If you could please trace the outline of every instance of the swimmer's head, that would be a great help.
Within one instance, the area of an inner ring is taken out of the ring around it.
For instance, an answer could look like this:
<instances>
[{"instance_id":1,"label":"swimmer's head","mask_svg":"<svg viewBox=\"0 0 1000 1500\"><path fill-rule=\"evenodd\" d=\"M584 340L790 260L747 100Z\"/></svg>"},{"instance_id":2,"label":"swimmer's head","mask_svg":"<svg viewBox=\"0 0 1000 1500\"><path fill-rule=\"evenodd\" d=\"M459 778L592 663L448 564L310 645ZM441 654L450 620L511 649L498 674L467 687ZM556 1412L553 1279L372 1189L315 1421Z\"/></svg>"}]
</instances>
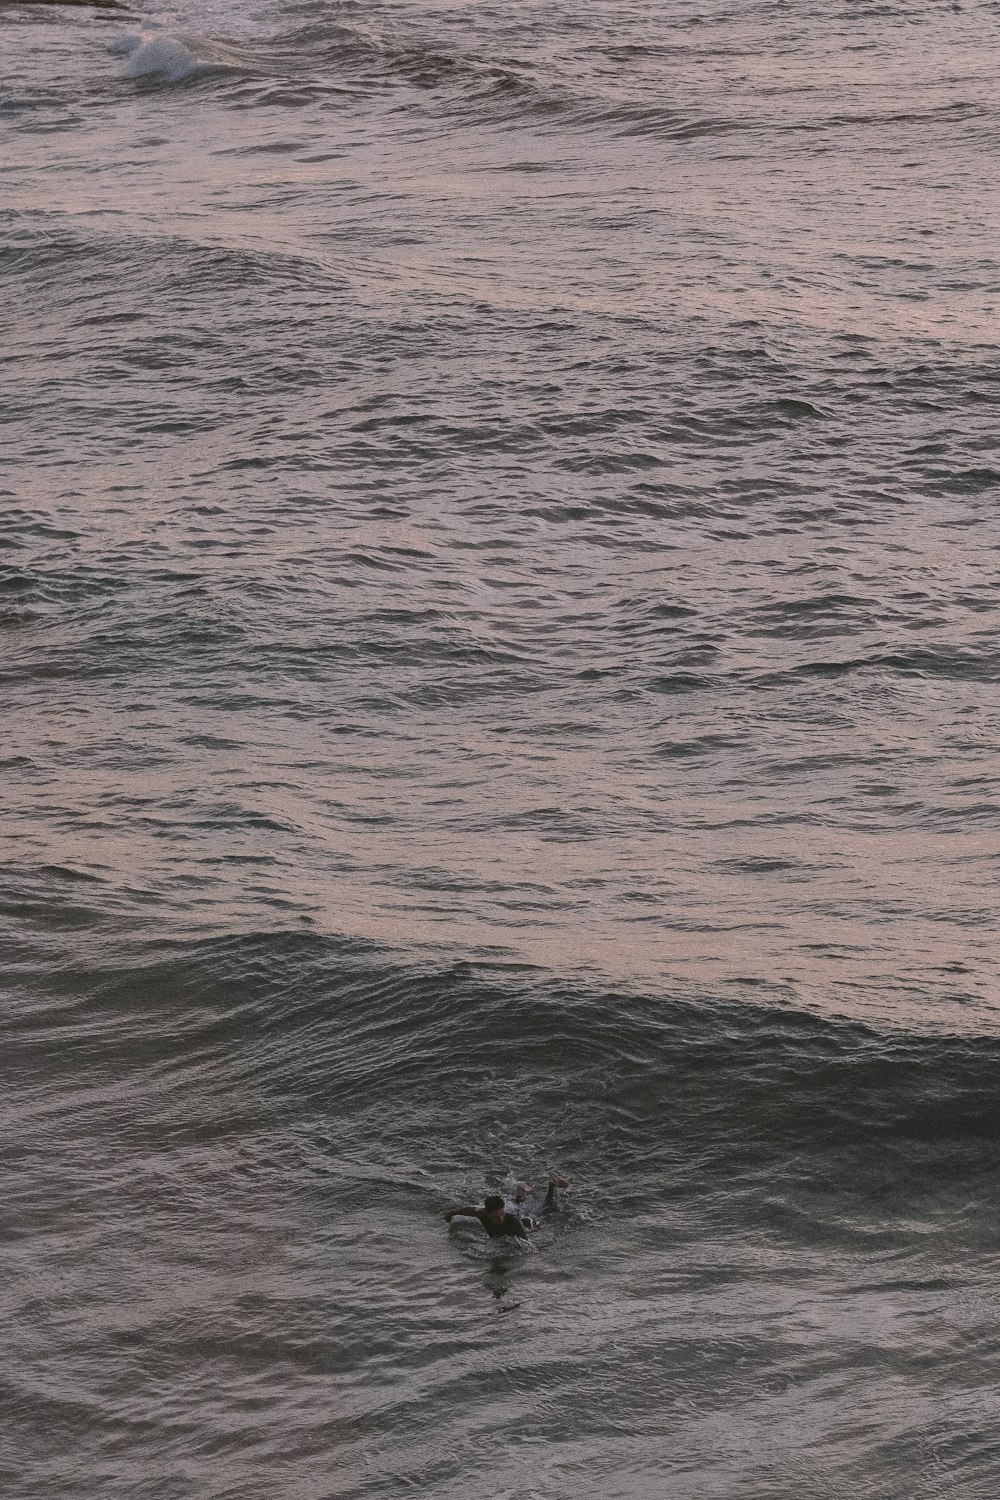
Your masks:
<instances>
[{"instance_id":1,"label":"swimmer's head","mask_svg":"<svg viewBox=\"0 0 1000 1500\"><path fill-rule=\"evenodd\" d=\"M505 1204L502 1196L494 1194L486 1197L484 1204L484 1211L489 1218L498 1222L503 1220L505 1213Z\"/></svg>"}]
</instances>

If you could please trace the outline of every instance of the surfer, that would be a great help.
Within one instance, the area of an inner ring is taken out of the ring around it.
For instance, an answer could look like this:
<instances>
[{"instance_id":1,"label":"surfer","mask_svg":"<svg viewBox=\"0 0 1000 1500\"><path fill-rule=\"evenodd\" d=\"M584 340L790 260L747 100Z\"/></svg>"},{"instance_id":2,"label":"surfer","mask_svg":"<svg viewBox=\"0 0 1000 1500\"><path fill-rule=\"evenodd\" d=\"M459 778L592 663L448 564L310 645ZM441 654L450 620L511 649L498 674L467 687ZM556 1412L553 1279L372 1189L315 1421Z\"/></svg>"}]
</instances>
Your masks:
<instances>
[{"instance_id":1,"label":"surfer","mask_svg":"<svg viewBox=\"0 0 1000 1500\"><path fill-rule=\"evenodd\" d=\"M456 1217L477 1219L491 1238L504 1237L528 1238L528 1230L534 1226L534 1222L529 1216L516 1213L507 1208L504 1198L499 1194L487 1195L481 1208L469 1205L448 1210L444 1216L449 1223ZM542 1215L553 1211L558 1207L557 1190L569 1186L569 1179L556 1175L551 1175L547 1193L541 1208ZM528 1184L519 1183L515 1192L515 1202L519 1208L529 1199L532 1189Z\"/></svg>"}]
</instances>

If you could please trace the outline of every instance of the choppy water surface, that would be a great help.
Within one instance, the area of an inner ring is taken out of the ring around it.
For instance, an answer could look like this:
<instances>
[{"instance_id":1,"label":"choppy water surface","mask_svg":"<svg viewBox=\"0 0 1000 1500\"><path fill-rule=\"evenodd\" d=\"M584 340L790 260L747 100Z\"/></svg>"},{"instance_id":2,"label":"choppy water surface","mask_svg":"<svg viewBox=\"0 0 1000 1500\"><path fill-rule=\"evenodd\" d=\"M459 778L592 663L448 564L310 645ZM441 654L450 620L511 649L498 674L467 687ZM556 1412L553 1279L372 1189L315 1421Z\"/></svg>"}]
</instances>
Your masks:
<instances>
[{"instance_id":1,"label":"choppy water surface","mask_svg":"<svg viewBox=\"0 0 1000 1500\"><path fill-rule=\"evenodd\" d=\"M4 7L0 124L2 871L7 1486L16 1497L620 1496L993 1497L998 1487L997 920L998 410L997 6L726 4L153 4L128 16ZM553 1166L574 1178L562 1211L522 1253L442 1222L444 1207Z\"/></svg>"}]
</instances>

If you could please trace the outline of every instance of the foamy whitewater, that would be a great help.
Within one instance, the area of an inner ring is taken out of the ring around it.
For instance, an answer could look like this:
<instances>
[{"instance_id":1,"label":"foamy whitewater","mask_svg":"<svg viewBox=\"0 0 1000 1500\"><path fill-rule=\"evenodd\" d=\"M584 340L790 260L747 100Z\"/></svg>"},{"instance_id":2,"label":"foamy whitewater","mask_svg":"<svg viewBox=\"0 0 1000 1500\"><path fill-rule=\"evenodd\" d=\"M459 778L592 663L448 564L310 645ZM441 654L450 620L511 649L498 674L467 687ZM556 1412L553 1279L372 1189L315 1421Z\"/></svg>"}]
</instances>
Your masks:
<instances>
[{"instance_id":1,"label":"foamy whitewater","mask_svg":"<svg viewBox=\"0 0 1000 1500\"><path fill-rule=\"evenodd\" d=\"M123 13L6 4L0 13L0 205L2 830L3 1494L14 1500L338 1500L407 1495L565 1500L994 1500L1000 1486L998 844L1000 477L998 6L636 2L146 4ZM523 1251L443 1212L553 1169L573 1182Z\"/></svg>"}]
</instances>

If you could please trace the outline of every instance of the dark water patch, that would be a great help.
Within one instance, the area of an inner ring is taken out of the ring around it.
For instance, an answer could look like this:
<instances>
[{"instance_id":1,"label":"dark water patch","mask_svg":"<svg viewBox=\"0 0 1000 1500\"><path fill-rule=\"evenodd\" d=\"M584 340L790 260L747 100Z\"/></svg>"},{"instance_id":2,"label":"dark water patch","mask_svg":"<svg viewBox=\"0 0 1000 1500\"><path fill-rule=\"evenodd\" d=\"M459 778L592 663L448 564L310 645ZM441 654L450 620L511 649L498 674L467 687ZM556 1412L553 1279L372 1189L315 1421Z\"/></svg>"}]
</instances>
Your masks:
<instances>
[{"instance_id":1,"label":"dark water patch","mask_svg":"<svg viewBox=\"0 0 1000 1500\"><path fill-rule=\"evenodd\" d=\"M714 685L713 680L701 674L680 671L649 677L644 684L645 689L653 693L667 695L697 693L711 689Z\"/></svg>"},{"instance_id":2,"label":"dark water patch","mask_svg":"<svg viewBox=\"0 0 1000 1500\"><path fill-rule=\"evenodd\" d=\"M683 760L712 758L721 750L736 748L740 742L737 738L717 733L686 739L679 738L663 740L654 747L652 753L658 758L665 760Z\"/></svg>"},{"instance_id":3,"label":"dark water patch","mask_svg":"<svg viewBox=\"0 0 1000 1500\"><path fill-rule=\"evenodd\" d=\"M786 397L774 402L774 408L780 415L795 419L799 418L810 419L828 419L830 414L819 407L808 401L796 398Z\"/></svg>"},{"instance_id":4,"label":"dark water patch","mask_svg":"<svg viewBox=\"0 0 1000 1500\"><path fill-rule=\"evenodd\" d=\"M855 595L826 592L819 592L804 598L785 598L773 603L761 604L748 613L749 628L765 636L790 636L796 639L810 639L833 635L846 636L870 628L881 612L876 600Z\"/></svg>"},{"instance_id":5,"label":"dark water patch","mask_svg":"<svg viewBox=\"0 0 1000 1500\"><path fill-rule=\"evenodd\" d=\"M750 855L719 862L721 867L745 874L754 875L766 875L789 872L804 872L804 867L801 861L772 856Z\"/></svg>"},{"instance_id":6,"label":"dark water patch","mask_svg":"<svg viewBox=\"0 0 1000 1500\"><path fill-rule=\"evenodd\" d=\"M626 634L663 630L666 634L682 627L682 622L697 617L699 610L686 602L663 600L652 600L638 596L627 596L617 602L616 606L620 613L619 628Z\"/></svg>"},{"instance_id":7,"label":"dark water patch","mask_svg":"<svg viewBox=\"0 0 1000 1500\"><path fill-rule=\"evenodd\" d=\"M799 679L834 679L859 675L873 675L902 678L939 678L956 681L995 682L1000 668L1000 662L993 652L980 653L969 649L942 647L937 649L929 648L916 648L902 652L875 652L870 655L832 660L815 660L802 663L784 672L763 674L757 680L760 686L772 687Z\"/></svg>"},{"instance_id":8,"label":"dark water patch","mask_svg":"<svg viewBox=\"0 0 1000 1500\"><path fill-rule=\"evenodd\" d=\"M996 493L1000 485L1000 469L988 467L940 470L930 470L926 475L934 493L953 494L965 494Z\"/></svg>"},{"instance_id":9,"label":"dark water patch","mask_svg":"<svg viewBox=\"0 0 1000 1500\"><path fill-rule=\"evenodd\" d=\"M490 1104L507 1111L517 1082L533 1114L545 1097L567 1128L601 1116L625 1171L633 1149L682 1150L694 1146L729 1166L795 1153L824 1161L826 1172L853 1171L859 1149L908 1163L907 1172L939 1175L981 1168L1000 1135L993 1100L1000 1075L1000 1052L995 1038L881 1033L854 1023L826 1021L786 1006L669 998L568 985L493 964L461 964L449 968L390 965L372 945L277 933L272 936L215 941L106 972L63 973L62 1012L47 1008L6 1023L7 1047L23 1078L79 1065L135 1075L152 1064L183 1070L202 1065L265 1092L271 1109L288 1120L326 1114L332 1124L366 1103L392 1105L400 1124L426 1110L477 1121Z\"/></svg>"},{"instance_id":10,"label":"dark water patch","mask_svg":"<svg viewBox=\"0 0 1000 1500\"><path fill-rule=\"evenodd\" d=\"M92 873L61 866L43 866L38 873L42 876L70 882L79 882L95 884L103 884L102 878Z\"/></svg>"}]
</instances>

